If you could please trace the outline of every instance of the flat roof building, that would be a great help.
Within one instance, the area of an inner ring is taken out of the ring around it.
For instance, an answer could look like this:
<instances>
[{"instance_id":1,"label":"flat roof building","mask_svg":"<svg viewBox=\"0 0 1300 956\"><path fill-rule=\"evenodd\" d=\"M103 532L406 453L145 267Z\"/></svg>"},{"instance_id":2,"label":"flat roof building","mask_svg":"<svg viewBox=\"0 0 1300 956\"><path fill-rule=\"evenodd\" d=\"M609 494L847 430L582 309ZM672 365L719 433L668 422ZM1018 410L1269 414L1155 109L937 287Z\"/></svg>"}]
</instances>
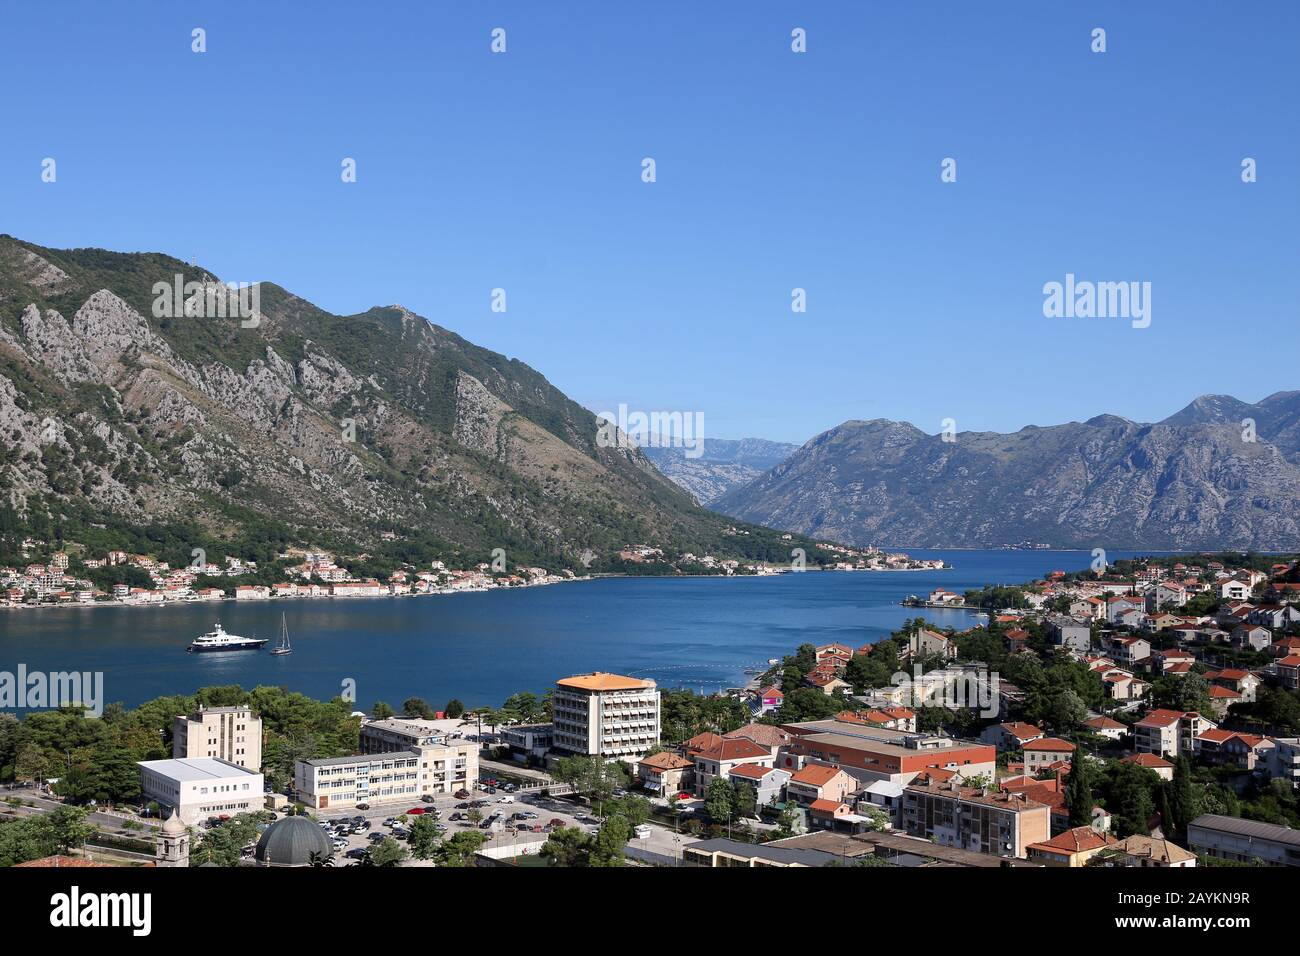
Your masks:
<instances>
[{"instance_id":1,"label":"flat roof building","mask_svg":"<svg viewBox=\"0 0 1300 956\"><path fill-rule=\"evenodd\" d=\"M202 757L139 762L142 794L145 798L177 812L182 823L190 827L209 817L254 812L261 808L263 801L263 777L261 773L221 759Z\"/></svg>"},{"instance_id":2,"label":"flat roof building","mask_svg":"<svg viewBox=\"0 0 1300 956\"><path fill-rule=\"evenodd\" d=\"M926 770L944 770L959 773L967 780L980 775L992 778L996 771L996 749L994 745L939 736L922 734L831 719L783 725L795 738L776 765L786 769L797 768L807 760L838 765L859 781L867 783L883 780L906 784Z\"/></svg>"},{"instance_id":3,"label":"flat roof building","mask_svg":"<svg viewBox=\"0 0 1300 956\"><path fill-rule=\"evenodd\" d=\"M907 786L903 794L902 823L907 834L933 840L938 844L1001 857L1026 858L1029 845L1047 841L1051 835L1051 807L1030 800L1021 793L994 792L949 782Z\"/></svg>"},{"instance_id":4,"label":"flat roof building","mask_svg":"<svg viewBox=\"0 0 1300 956\"><path fill-rule=\"evenodd\" d=\"M360 734L360 755L296 762L295 783L299 799L310 806L320 809L416 800L427 794L449 794L472 789L478 778L478 743L449 737L444 722L405 718L391 718L364 722Z\"/></svg>"},{"instance_id":5,"label":"flat roof building","mask_svg":"<svg viewBox=\"0 0 1300 956\"><path fill-rule=\"evenodd\" d=\"M299 761L295 762L295 784L298 799L314 809L353 808L359 803L374 804L399 801L412 802L418 800L420 754L414 750Z\"/></svg>"},{"instance_id":6,"label":"flat roof building","mask_svg":"<svg viewBox=\"0 0 1300 956\"><path fill-rule=\"evenodd\" d=\"M1220 859L1248 863L1257 859L1274 866L1300 866L1300 830L1268 823L1205 813L1188 824L1188 840L1191 851Z\"/></svg>"}]
</instances>

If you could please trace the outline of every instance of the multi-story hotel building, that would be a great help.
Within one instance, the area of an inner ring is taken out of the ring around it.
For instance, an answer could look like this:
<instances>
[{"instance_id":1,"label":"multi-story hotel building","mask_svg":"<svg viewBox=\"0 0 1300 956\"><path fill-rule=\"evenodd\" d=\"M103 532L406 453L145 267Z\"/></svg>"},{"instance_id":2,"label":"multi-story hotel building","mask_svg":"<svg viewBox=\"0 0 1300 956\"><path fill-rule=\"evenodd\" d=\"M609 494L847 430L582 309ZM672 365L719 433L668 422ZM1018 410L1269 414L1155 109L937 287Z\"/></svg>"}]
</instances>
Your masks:
<instances>
[{"instance_id":1,"label":"multi-story hotel building","mask_svg":"<svg viewBox=\"0 0 1300 956\"><path fill-rule=\"evenodd\" d=\"M433 722L394 718L366 722L362 727L360 737L361 754L346 757L301 761L295 764L295 783L300 801L319 809L412 800L428 794L451 794L472 788L478 779L478 745L470 741L450 740Z\"/></svg>"},{"instance_id":2,"label":"multi-story hotel building","mask_svg":"<svg viewBox=\"0 0 1300 956\"><path fill-rule=\"evenodd\" d=\"M660 738L660 697L655 681L597 672L558 680L553 698L553 748L568 754L594 756L609 759L640 759Z\"/></svg>"},{"instance_id":3,"label":"multi-story hotel building","mask_svg":"<svg viewBox=\"0 0 1300 956\"><path fill-rule=\"evenodd\" d=\"M173 728L173 759L205 757L220 759L254 771L260 771L262 762L262 720L247 707L226 707L206 708L201 706L194 714L175 716Z\"/></svg>"}]
</instances>

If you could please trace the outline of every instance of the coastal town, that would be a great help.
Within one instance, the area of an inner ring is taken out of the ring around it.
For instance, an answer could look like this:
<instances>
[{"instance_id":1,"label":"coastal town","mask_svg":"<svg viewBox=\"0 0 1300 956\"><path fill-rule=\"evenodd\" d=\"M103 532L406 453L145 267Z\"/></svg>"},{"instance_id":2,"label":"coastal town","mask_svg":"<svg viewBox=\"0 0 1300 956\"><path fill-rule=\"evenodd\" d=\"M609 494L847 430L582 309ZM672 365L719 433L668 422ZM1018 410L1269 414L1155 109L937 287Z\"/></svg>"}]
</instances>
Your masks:
<instances>
[{"instance_id":1,"label":"coastal town","mask_svg":"<svg viewBox=\"0 0 1300 956\"><path fill-rule=\"evenodd\" d=\"M1 735L0 761L13 777L0 827L32 827L31 858L7 863L188 866L495 865L527 858L551 866L824 867L1171 867L1300 864L1300 564L1190 557L1146 560L963 594L961 603L989 607L990 619L971 628L937 630L918 617L885 639L860 645L803 645L745 686L708 696L661 688L652 680L602 671L559 677L546 694L519 693L499 707L467 709L457 700L437 711L418 698L360 713L341 702L294 704L329 718L335 750L296 754L283 691L216 688L189 699L193 706L115 752L132 751L135 768L92 783L107 756L91 747L67 758L42 751L42 724L71 714L30 715ZM58 814L90 812L99 819L72 841L40 828Z\"/></svg>"},{"instance_id":2,"label":"coastal town","mask_svg":"<svg viewBox=\"0 0 1300 956\"><path fill-rule=\"evenodd\" d=\"M286 566L284 580L267 583L246 583L259 575L257 562L227 555L214 562L199 554L192 563L176 567L154 556L111 549L93 557L81 545L69 544L55 548L29 538L22 543L23 555L41 558L21 567L0 567L0 609L69 605L159 605L183 602L244 601L315 598L372 598L457 593L552 584L589 578L567 567L554 571L535 566L508 566L504 550L492 560L461 569L450 568L441 560L432 560L426 568L400 567L378 578L355 575L334 553L293 548L277 556ZM797 560L787 564L737 560L690 552L667 556L662 548L633 543L617 551L617 559L634 572L640 566L663 565L678 573L721 575L764 575L806 570L864 571L935 570L945 567L942 560L913 558L905 554L827 544L820 545L832 559L824 565L808 565ZM105 571L112 577L129 577L137 583L122 581L100 586L91 577Z\"/></svg>"}]
</instances>

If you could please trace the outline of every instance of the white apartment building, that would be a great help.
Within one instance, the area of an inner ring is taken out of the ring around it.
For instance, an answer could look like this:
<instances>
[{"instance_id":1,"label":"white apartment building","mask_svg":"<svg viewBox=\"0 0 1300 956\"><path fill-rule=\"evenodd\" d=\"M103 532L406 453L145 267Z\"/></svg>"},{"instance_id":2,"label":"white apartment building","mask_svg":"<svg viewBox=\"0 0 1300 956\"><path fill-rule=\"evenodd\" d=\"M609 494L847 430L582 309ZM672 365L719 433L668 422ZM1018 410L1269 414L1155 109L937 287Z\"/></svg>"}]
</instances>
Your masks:
<instances>
[{"instance_id":1,"label":"white apartment building","mask_svg":"<svg viewBox=\"0 0 1300 956\"><path fill-rule=\"evenodd\" d=\"M599 672L560 679L557 683L553 699L554 748L568 754L594 756L610 759L640 759L660 738L660 697L655 681Z\"/></svg>"},{"instance_id":2,"label":"white apartment building","mask_svg":"<svg viewBox=\"0 0 1300 956\"><path fill-rule=\"evenodd\" d=\"M410 802L418 799L420 754L413 751L400 751L381 754L360 755L295 762L295 783L297 800L315 809L348 808L364 803L371 805L396 801Z\"/></svg>"},{"instance_id":3,"label":"white apartment building","mask_svg":"<svg viewBox=\"0 0 1300 956\"><path fill-rule=\"evenodd\" d=\"M1182 712L1164 709L1151 710L1141 721L1133 725L1134 746L1135 752L1155 754L1159 756L1176 757L1180 755L1193 756L1196 738L1206 731L1215 729L1218 725L1195 712Z\"/></svg>"},{"instance_id":4,"label":"white apartment building","mask_svg":"<svg viewBox=\"0 0 1300 956\"><path fill-rule=\"evenodd\" d=\"M263 774L221 759L201 757L139 762L142 792L146 801L154 801L169 809L175 809L184 825L192 826L209 817L254 812L262 808L264 799Z\"/></svg>"},{"instance_id":5,"label":"white apartment building","mask_svg":"<svg viewBox=\"0 0 1300 956\"><path fill-rule=\"evenodd\" d=\"M478 778L478 745L472 742L452 739L432 721L400 718L367 721L361 728L360 741L361 755L295 762L295 783L298 799L316 809L417 800L424 795L449 794L472 789Z\"/></svg>"},{"instance_id":6,"label":"white apartment building","mask_svg":"<svg viewBox=\"0 0 1300 956\"><path fill-rule=\"evenodd\" d=\"M194 714L175 716L173 728L173 759L206 757L217 758L254 771L260 771L262 763L262 720L246 706L206 708L201 706Z\"/></svg>"}]
</instances>

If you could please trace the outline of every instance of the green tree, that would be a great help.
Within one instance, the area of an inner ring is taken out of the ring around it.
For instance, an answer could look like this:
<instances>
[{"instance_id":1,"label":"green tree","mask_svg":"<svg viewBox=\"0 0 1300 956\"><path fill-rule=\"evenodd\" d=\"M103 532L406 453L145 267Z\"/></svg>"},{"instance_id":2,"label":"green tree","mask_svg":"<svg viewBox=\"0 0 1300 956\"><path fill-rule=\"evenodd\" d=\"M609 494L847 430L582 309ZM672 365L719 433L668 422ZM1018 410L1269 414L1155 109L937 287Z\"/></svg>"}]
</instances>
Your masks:
<instances>
[{"instance_id":1,"label":"green tree","mask_svg":"<svg viewBox=\"0 0 1300 956\"><path fill-rule=\"evenodd\" d=\"M1169 831L1166 836L1186 835L1188 825L1199 813L1197 796L1192 781L1192 770L1189 759L1185 756L1180 756L1176 758L1172 781L1167 784L1168 796L1168 804L1170 815L1166 822Z\"/></svg>"},{"instance_id":2,"label":"green tree","mask_svg":"<svg viewBox=\"0 0 1300 956\"><path fill-rule=\"evenodd\" d=\"M466 867L474 865L475 856L481 848L486 839L485 835L477 831L462 831L451 836L439 846L436 858L438 865L444 867Z\"/></svg>"},{"instance_id":3,"label":"green tree","mask_svg":"<svg viewBox=\"0 0 1300 956\"><path fill-rule=\"evenodd\" d=\"M407 858L407 852L396 839L390 836L385 836L382 840L371 846L368 851L366 859L369 865L380 867L393 867L398 865Z\"/></svg>"},{"instance_id":4,"label":"green tree","mask_svg":"<svg viewBox=\"0 0 1300 956\"><path fill-rule=\"evenodd\" d=\"M410 826L408 844L411 852L417 859L426 860L430 859L434 856L438 839L441 829L431 815L418 815Z\"/></svg>"},{"instance_id":5,"label":"green tree","mask_svg":"<svg viewBox=\"0 0 1300 956\"><path fill-rule=\"evenodd\" d=\"M709 817L714 823L723 824L730 822L735 814L735 788L729 781L716 775L707 788L705 803L705 810Z\"/></svg>"},{"instance_id":6,"label":"green tree","mask_svg":"<svg viewBox=\"0 0 1300 956\"><path fill-rule=\"evenodd\" d=\"M393 717L395 713L392 707L385 702L381 701L377 701L372 708L372 717L377 720L386 719Z\"/></svg>"},{"instance_id":7,"label":"green tree","mask_svg":"<svg viewBox=\"0 0 1300 956\"><path fill-rule=\"evenodd\" d=\"M457 719L462 717L465 712L465 705L458 699L453 698L446 704L444 712L447 718L452 719Z\"/></svg>"},{"instance_id":8,"label":"green tree","mask_svg":"<svg viewBox=\"0 0 1300 956\"><path fill-rule=\"evenodd\" d=\"M564 867L585 867L590 865L590 858L594 845L593 837L583 829L576 827L559 827L550 834L539 854L553 866Z\"/></svg>"},{"instance_id":9,"label":"green tree","mask_svg":"<svg viewBox=\"0 0 1300 956\"><path fill-rule=\"evenodd\" d=\"M620 814L613 814L604 821L596 835L590 856L590 866L621 866L624 858L624 849L632 834L628 821Z\"/></svg>"},{"instance_id":10,"label":"green tree","mask_svg":"<svg viewBox=\"0 0 1300 956\"><path fill-rule=\"evenodd\" d=\"M1081 751L1076 750L1067 780L1066 803L1069 813L1069 824L1071 828L1091 825L1094 802L1087 764L1087 760Z\"/></svg>"},{"instance_id":11,"label":"green tree","mask_svg":"<svg viewBox=\"0 0 1300 956\"><path fill-rule=\"evenodd\" d=\"M402 706L403 712L406 716L432 720L435 716L435 711L428 703L421 698L417 697L412 697L405 700Z\"/></svg>"},{"instance_id":12,"label":"green tree","mask_svg":"<svg viewBox=\"0 0 1300 956\"><path fill-rule=\"evenodd\" d=\"M732 808L736 818L749 818L757 815L757 793L755 788L743 783L733 784L734 799Z\"/></svg>"}]
</instances>

